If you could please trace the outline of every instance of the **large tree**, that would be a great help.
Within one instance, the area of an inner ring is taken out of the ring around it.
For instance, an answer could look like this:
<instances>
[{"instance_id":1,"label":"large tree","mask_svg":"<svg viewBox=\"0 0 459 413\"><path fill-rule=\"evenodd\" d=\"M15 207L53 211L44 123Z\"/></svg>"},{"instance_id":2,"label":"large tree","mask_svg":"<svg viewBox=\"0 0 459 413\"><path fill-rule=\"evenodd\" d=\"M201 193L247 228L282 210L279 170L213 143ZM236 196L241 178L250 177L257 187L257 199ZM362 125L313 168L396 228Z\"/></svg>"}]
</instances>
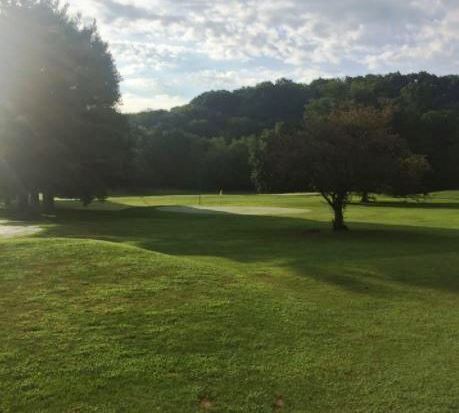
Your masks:
<instances>
[{"instance_id":1,"label":"large tree","mask_svg":"<svg viewBox=\"0 0 459 413\"><path fill-rule=\"evenodd\" d=\"M253 157L254 177L257 188L266 191L292 191L315 190L320 193L334 212L333 230L342 230L347 228L344 221L344 211L353 193L374 192L391 192L399 194L415 193L421 186L422 179L428 168L428 164L424 157L411 154L405 141L390 130L392 110L387 108L380 109L352 104L337 107L319 104L313 104L306 109L305 124L301 127L289 127L280 125L271 132L265 132Z\"/></svg>"},{"instance_id":2,"label":"large tree","mask_svg":"<svg viewBox=\"0 0 459 413\"><path fill-rule=\"evenodd\" d=\"M369 107L353 106L333 110L330 114L324 116L306 111L306 120L304 132L307 143L307 150L306 157L309 174L312 185L323 196L334 212L333 229L342 230L347 228L344 222L344 210L352 193L373 190L382 190L384 186L389 184L398 171L398 167L402 158L408 155L408 149L404 141L390 131L390 121L391 111L386 109L380 110Z\"/></svg>"},{"instance_id":3,"label":"large tree","mask_svg":"<svg viewBox=\"0 0 459 413\"><path fill-rule=\"evenodd\" d=\"M129 144L126 120L115 109L120 100L119 85L120 78L107 45L100 38L95 25L83 25L79 19L70 16L66 7L61 7L58 1L48 0L0 0L0 49L2 53L0 64L0 79L2 123L0 130L3 170L8 170L15 182L3 186L14 187L16 195L25 203L29 200L37 200L40 191L47 207L51 209L56 195L80 198L86 203L95 197L103 197L107 189L121 179L122 172L126 167Z\"/></svg>"}]
</instances>

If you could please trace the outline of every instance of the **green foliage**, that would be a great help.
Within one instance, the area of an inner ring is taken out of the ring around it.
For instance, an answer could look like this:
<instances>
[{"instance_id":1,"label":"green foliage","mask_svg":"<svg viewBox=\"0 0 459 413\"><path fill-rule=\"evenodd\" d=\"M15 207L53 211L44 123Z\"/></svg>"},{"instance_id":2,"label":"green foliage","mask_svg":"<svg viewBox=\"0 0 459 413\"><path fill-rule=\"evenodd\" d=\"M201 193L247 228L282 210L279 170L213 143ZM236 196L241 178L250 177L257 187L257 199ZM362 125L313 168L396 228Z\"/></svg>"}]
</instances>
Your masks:
<instances>
[{"instance_id":1,"label":"green foliage","mask_svg":"<svg viewBox=\"0 0 459 413\"><path fill-rule=\"evenodd\" d=\"M305 142L298 128L289 126L284 124L278 124L275 129L264 131L253 147L251 156L252 178L257 191L266 193L273 192L298 192L310 190L312 189L305 160Z\"/></svg>"},{"instance_id":2,"label":"green foliage","mask_svg":"<svg viewBox=\"0 0 459 413\"><path fill-rule=\"evenodd\" d=\"M166 132L179 130L186 134L197 136L193 143L202 148L201 140L224 136L226 143L248 135L259 141L249 146L254 150L252 158L255 168L248 172L245 179L229 180L225 186L242 189L249 187L246 183L252 175L254 187L264 191L289 191L295 187L304 189L307 185L298 183L295 176L283 174L275 162L290 162L292 159L263 159L259 149L265 146L286 145L292 148L301 147L301 137L287 137L287 133L274 130L276 124L281 123L292 130L303 122L303 117L324 116L343 105L359 105L380 109L390 106L395 111L389 125L392 131L406 141L412 153L422 155L431 166L428 179L417 186L424 191L448 188L457 188L459 184L458 152L459 144L459 81L457 76L437 76L423 72L405 75L395 73L384 75L371 75L340 79L317 79L307 86L282 79L275 83L265 82L253 87L240 89L233 92L221 91L208 92L194 99L187 105L169 111L153 111L129 116L130 122L137 127ZM174 186L188 187L187 176L183 174L182 181L178 178ZM197 163L204 164L207 155L205 149ZM204 174L199 181L204 182L213 178ZM272 169L261 170L269 164ZM275 135L281 135L277 143ZM242 156L238 163L245 162Z\"/></svg>"},{"instance_id":3,"label":"green foliage","mask_svg":"<svg viewBox=\"0 0 459 413\"><path fill-rule=\"evenodd\" d=\"M334 229L345 229L343 213L352 193L362 193L391 191L403 195L415 193L423 189L424 178L429 169L429 164L423 155L411 156L406 142L390 130L392 115L392 108L379 109L356 105L335 106L323 105L325 99L313 102L306 108L304 128L293 128L280 125L274 131L265 133L252 159L255 172L253 176L259 190L300 191L310 188L321 193L335 213Z\"/></svg>"},{"instance_id":4,"label":"green foliage","mask_svg":"<svg viewBox=\"0 0 459 413\"><path fill-rule=\"evenodd\" d=\"M347 205L351 193L381 192L392 185L401 159L406 158L408 151L404 141L390 131L390 124L392 113L390 109L377 110L370 107L352 106L335 110L327 116L314 116L306 118L305 133L304 169L308 171L311 184L326 200L333 209L335 216L333 223L336 230L345 229L343 212Z\"/></svg>"},{"instance_id":5,"label":"green foliage","mask_svg":"<svg viewBox=\"0 0 459 413\"><path fill-rule=\"evenodd\" d=\"M77 197L87 202L94 197L104 196L108 188L120 182L129 152L129 138L126 119L115 111L115 105L121 100L118 86L120 78L106 44L100 39L95 25L85 26L79 20L69 17L66 7L60 7L58 2L48 0L4 1L0 7L0 48L3 54L0 64L0 89L3 93L0 108L2 114L1 137L3 163L12 173L18 183L10 181L5 185L15 187L15 193L33 194L40 192L55 195Z\"/></svg>"},{"instance_id":6,"label":"green foliage","mask_svg":"<svg viewBox=\"0 0 459 413\"><path fill-rule=\"evenodd\" d=\"M424 155L412 154L401 159L400 159L398 168L395 168L396 173L392 180L390 192L398 196L407 196L419 194L427 194L428 190L427 191L425 176L431 172L431 167Z\"/></svg>"},{"instance_id":7,"label":"green foliage","mask_svg":"<svg viewBox=\"0 0 459 413\"><path fill-rule=\"evenodd\" d=\"M258 133L265 129L274 127L277 122L300 122L303 115L304 107L308 101L310 93L307 86L284 79L280 79L275 83L265 82L253 87L247 87L230 92L226 91L215 91L207 92L195 98L187 105L173 109L169 112L165 111L152 111L129 115L130 120L133 125L164 130L178 129L207 138L223 136L227 139L236 139L244 136Z\"/></svg>"},{"instance_id":8,"label":"green foliage","mask_svg":"<svg viewBox=\"0 0 459 413\"><path fill-rule=\"evenodd\" d=\"M206 190L210 191L231 190L249 190L253 188L250 179L249 151L251 138L244 138L228 141L222 137L206 139L178 130L149 129L138 127L135 132L136 140L135 166L131 182L132 188L168 188Z\"/></svg>"}]
</instances>

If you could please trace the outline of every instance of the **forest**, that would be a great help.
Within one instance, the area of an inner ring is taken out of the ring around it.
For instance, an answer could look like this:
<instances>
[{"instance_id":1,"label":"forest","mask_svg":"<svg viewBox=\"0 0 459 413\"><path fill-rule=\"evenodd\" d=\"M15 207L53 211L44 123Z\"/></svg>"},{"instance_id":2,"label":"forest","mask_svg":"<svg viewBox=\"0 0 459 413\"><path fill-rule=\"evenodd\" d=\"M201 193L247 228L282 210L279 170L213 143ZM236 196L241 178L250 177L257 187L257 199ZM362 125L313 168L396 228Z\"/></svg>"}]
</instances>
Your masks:
<instances>
[{"instance_id":1,"label":"forest","mask_svg":"<svg viewBox=\"0 0 459 413\"><path fill-rule=\"evenodd\" d=\"M280 168L278 163L263 166L275 170L268 181L260 181L260 148L270 142L271 152L287 150L282 141L290 141L290 153L296 151L300 138L294 131L305 127L305 110L328 112L340 106L370 107L377 109L391 107L391 114L388 127L404 141L412 153L425 157L430 166L421 186L396 188L391 191L399 194L457 188L459 184L459 81L458 75L442 76L422 72L409 74L370 75L340 79L318 79L307 85L284 79L273 82L263 82L254 87L247 87L233 91L210 91L195 98L189 104L166 111L149 111L128 115L133 141L134 179L131 186L144 189L161 188L189 189L207 191L290 191L304 191L312 189L308 179L291 179L292 175L299 176L292 168ZM274 147L277 139L278 147Z\"/></svg>"}]
</instances>

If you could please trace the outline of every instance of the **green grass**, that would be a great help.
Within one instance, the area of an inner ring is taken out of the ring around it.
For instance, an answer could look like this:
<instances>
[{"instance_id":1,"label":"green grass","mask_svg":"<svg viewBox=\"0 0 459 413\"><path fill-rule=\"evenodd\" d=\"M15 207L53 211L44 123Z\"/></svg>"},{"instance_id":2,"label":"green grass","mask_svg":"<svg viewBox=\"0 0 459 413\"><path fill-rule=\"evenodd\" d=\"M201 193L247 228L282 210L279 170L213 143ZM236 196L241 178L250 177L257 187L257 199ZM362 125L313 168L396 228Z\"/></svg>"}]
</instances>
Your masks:
<instances>
[{"instance_id":1,"label":"green grass","mask_svg":"<svg viewBox=\"0 0 459 413\"><path fill-rule=\"evenodd\" d=\"M199 412L198 398L208 396L214 412L270 412L277 393L284 395L286 412L459 412L459 192L441 192L419 203L385 198L370 206L350 205L346 215L352 231L336 235L329 230L331 213L318 196L225 195L201 197L201 205L271 206L309 209L304 214L285 217L183 214L158 211L158 205L191 205L199 203L198 196L115 197L85 209L72 202L62 200L57 214L40 222L44 232L29 238L0 240L0 411L105 412Z\"/></svg>"}]
</instances>

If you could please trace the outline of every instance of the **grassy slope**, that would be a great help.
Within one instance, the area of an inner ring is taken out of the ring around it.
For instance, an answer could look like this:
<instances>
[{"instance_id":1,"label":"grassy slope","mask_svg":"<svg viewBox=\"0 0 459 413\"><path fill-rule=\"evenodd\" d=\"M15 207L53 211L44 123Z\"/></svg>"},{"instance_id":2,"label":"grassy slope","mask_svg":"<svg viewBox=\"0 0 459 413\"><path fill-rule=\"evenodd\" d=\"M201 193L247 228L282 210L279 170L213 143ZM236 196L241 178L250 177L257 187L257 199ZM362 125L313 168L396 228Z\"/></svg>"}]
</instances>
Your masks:
<instances>
[{"instance_id":1,"label":"grassy slope","mask_svg":"<svg viewBox=\"0 0 459 413\"><path fill-rule=\"evenodd\" d=\"M0 411L127 411L196 412L198 397L206 395L215 403L212 411L269 412L276 392L284 394L287 412L345 411L378 411L446 412L458 410L458 343L459 193L439 193L425 203L404 205L385 198L373 207L352 206L347 213L354 231L336 235L328 230L329 211L317 197L279 196L205 196L201 202L207 205L250 205L307 208L311 211L299 217L256 217L225 215L202 216L159 212L153 206L197 203L197 197L114 198L89 210L62 209L57 217L45 223L46 230L37 238L0 241L0 329L5 338L0 341Z\"/></svg>"}]
</instances>

